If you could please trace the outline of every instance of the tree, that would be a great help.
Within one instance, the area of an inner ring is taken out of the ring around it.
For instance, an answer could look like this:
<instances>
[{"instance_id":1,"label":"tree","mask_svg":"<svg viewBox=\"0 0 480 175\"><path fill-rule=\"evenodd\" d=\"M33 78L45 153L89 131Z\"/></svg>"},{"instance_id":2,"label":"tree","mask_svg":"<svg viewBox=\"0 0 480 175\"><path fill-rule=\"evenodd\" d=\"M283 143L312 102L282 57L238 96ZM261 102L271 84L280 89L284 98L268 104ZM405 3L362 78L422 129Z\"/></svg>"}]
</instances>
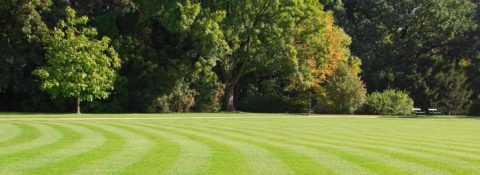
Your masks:
<instances>
[{"instance_id":1,"label":"tree","mask_svg":"<svg viewBox=\"0 0 480 175\"><path fill-rule=\"evenodd\" d=\"M438 85L433 77L450 72L463 71L459 64L464 59L471 59L476 56L470 52L478 50L475 42L475 32L478 28L478 22L475 18L476 6L472 0L424 0L420 1L412 0L345 0L341 1L335 0L320 0L326 4L327 9L334 10L336 19L352 38L351 52L362 59L363 71L362 76L367 85L369 91L380 91L391 88L407 90L415 101L417 106L425 108L430 107L435 104L430 100L440 95L442 87ZM468 88L466 85L461 87Z\"/></svg>"},{"instance_id":2,"label":"tree","mask_svg":"<svg viewBox=\"0 0 480 175\"><path fill-rule=\"evenodd\" d=\"M235 87L242 77L257 70L266 68L271 70L280 69L288 70L299 73L297 77L303 82L311 82L314 77L307 65L312 64L319 69L333 69L335 68L325 64L329 58L326 54L328 39L326 35L326 28L328 19L333 14L323 11L321 4L315 0L300 1L280 0L265 0L217 1L186 1L182 3L177 3L174 8L161 8L166 10L160 11L159 20L172 32L181 33L185 36L189 36L202 52L200 54L204 57L215 60L219 69L219 75L224 85L223 110L230 111L235 111L234 98ZM306 60L314 60L313 63Z\"/></svg>"},{"instance_id":3,"label":"tree","mask_svg":"<svg viewBox=\"0 0 480 175\"><path fill-rule=\"evenodd\" d=\"M435 79L435 83L440 87L438 92L436 98L432 99L432 104L437 106L441 111L447 113L448 115L455 114L461 114L467 112L470 103L469 99L472 95L472 91L468 89L469 84L467 80L467 76L462 72L458 70L451 69L447 72L438 74L434 77Z\"/></svg>"},{"instance_id":4,"label":"tree","mask_svg":"<svg viewBox=\"0 0 480 175\"><path fill-rule=\"evenodd\" d=\"M50 101L38 89L38 85L31 73L36 67L43 65L43 57L44 51L42 45L42 40L48 32L47 24L42 17L49 12L51 1L47 0L34 0L26 1L8 0L0 2L0 42L2 46L0 48L0 107L2 111L39 111L46 108L51 105ZM35 107L35 104L44 107L42 108ZM55 109L61 110L59 107Z\"/></svg>"},{"instance_id":5,"label":"tree","mask_svg":"<svg viewBox=\"0 0 480 175\"><path fill-rule=\"evenodd\" d=\"M76 18L76 12L71 8L67 6L66 13L66 19L60 21L46 42L46 50L47 66L35 69L34 74L42 80L41 88L47 92L53 97L62 96L68 98L74 97L77 101L77 113L80 113L80 105L81 101L92 101L95 99L104 99L108 97L113 86L116 76L116 70L120 65L120 61L114 49L109 46L110 38L104 37L100 40L96 39L97 33L94 28L84 27L88 21L87 16Z\"/></svg>"},{"instance_id":6,"label":"tree","mask_svg":"<svg viewBox=\"0 0 480 175\"><path fill-rule=\"evenodd\" d=\"M321 113L337 113L352 114L365 102L366 98L366 91L365 86L355 70L350 66L342 62L336 69L333 75L327 78L323 84L324 92L319 96L317 104L316 110Z\"/></svg>"},{"instance_id":7,"label":"tree","mask_svg":"<svg viewBox=\"0 0 480 175\"><path fill-rule=\"evenodd\" d=\"M22 82L16 82L16 80L24 80L23 70L29 68L31 64L38 65L39 63L34 61L42 54L41 41L49 29L41 18L40 14L48 9L51 2L49 1L35 1L31 3L10 1L3 1L0 4L0 13L1 17L0 22L0 42L2 43L2 47L0 47L0 71L2 75L0 78L0 92L8 88L8 86L21 86Z\"/></svg>"}]
</instances>

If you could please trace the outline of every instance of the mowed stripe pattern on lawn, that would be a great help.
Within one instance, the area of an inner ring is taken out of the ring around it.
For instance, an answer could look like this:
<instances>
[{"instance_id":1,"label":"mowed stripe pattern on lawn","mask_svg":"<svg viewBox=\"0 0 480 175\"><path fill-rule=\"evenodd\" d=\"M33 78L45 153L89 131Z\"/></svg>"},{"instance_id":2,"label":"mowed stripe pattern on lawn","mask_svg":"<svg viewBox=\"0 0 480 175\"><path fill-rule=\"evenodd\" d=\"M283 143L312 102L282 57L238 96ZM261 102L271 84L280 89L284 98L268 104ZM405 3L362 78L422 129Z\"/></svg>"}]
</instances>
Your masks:
<instances>
[{"instance_id":1,"label":"mowed stripe pattern on lawn","mask_svg":"<svg viewBox=\"0 0 480 175\"><path fill-rule=\"evenodd\" d=\"M10 120L0 121L0 174L229 174L421 174L480 174L480 119L444 119L330 118L300 118L218 118L171 120L107 120Z\"/></svg>"}]
</instances>

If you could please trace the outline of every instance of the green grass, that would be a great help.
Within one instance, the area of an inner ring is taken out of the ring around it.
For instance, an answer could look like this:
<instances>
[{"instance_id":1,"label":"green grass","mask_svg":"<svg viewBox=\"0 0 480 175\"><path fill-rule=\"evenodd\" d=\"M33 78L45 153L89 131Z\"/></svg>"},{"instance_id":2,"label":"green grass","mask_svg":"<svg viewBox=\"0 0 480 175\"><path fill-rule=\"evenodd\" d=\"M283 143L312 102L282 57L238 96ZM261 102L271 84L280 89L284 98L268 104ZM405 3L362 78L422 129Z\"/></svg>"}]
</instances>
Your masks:
<instances>
[{"instance_id":1,"label":"green grass","mask_svg":"<svg viewBox=\"0 0 480 175\"><path fill-rule=\"evenodd\" d=\"M80 115L68 114L6 114L0 115L0 174L240 174L405 174L480 174L480 119L460 117L420 118L372 118L373 116L326 116L316 116L285 114L218 113L214 114L85 114Z\"/></svg>"},{"instance_id":2,"label":"green grass","mask_svg":"<svg viewBox=\"0 0 480 175\"><path fill-rule=\"evenodd\" d=\"M253 113L237 112L233 113L227 112L219 112L217 113L176 113L154 114L143 114L139 113L127 114L83 114L65 113L67 114L59 113L46 114L42 113L0 113L0 118L180 118L178 117L185 118L200 118L209 117L207 118L216 117L280 117L303 116L307 115L302 114L268 113ZM341 114L337 116L342 116Z\"/></svg>"}]
</instances>

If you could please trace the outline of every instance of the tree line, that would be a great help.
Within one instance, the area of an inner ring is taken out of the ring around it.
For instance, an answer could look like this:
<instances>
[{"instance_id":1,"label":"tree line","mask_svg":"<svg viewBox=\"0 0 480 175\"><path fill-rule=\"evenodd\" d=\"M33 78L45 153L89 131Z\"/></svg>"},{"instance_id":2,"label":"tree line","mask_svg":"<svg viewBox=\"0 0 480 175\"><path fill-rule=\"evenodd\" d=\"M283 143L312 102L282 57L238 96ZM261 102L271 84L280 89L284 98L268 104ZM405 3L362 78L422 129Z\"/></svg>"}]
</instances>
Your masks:
<instances>
[{"instance_id":1,"label":"tree line","mask_svg":"<svg viewBox=\"0 0 480 175\"><path fill-rule=\"evenodd\" d=\"M5 0L0 6L0 111L67 112L76 106L86 112L209 112L222 110L229 111L347 113L359 111L367 100L367 94L392 89L399 90L412 98L415 106L423 108L435 107L452 114L478 113L480 102L480 67L479 30L480 13L478 0L403 0L259 0L221 1L183 0L177 1L137 0Z\"/></svg>"}]
</instances>

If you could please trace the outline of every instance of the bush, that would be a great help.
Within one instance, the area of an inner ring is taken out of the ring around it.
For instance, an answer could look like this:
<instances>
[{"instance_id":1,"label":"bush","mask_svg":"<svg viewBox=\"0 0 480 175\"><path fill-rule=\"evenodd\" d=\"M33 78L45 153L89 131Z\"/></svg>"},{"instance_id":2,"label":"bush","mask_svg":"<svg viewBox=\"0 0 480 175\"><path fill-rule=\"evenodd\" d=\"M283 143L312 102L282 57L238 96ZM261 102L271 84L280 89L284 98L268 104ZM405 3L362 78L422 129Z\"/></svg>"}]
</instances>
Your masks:
<instances>
[{"instance_id":1,"label":"bush","mask_svg":"<svg viewBox=\"0 0 480 175\"><path fill-rule=\"evenodd\" d=\"M204 76L198 81L193 84L193 87L197 93L195 97L195 104L192 109L193 111L198 112L218 112L221 108L221 99L223 95L223 88L224 86L219 82L217 77L211 77L209 78Z\"/></svg>"},{"instance_id":2,"label":"bush","mask_svg":"<svg viewBox=\"0 0 480 175\"><path fill-rule=\"evenodd\" d=\"M414 101L409 97L407 93L403 91L393 90L386 90L381 93L379 92L375 92L369 95L366 101L362 107L361 106L360 112L364 114L389 115L411 115Z\"/></svg>"},{"instance_id":3,"label":"bush","mask_svg":"<svg viewBox=\"0 0 480 175\"><path fill-rule=\"evenodd\" d=\"M366 96L366 92L365 85L355 71L348 65L342 62L336 69L333 76L327 78L323 86L323 90L319 93L321 94L317 100L317 103L315 107L315 112L324 113L336 113L349 114L353 113L365 102Z\"/></svg>"},{"instance_id":4,"label":"bush","mask_svg":"<svg viewBox=\"0 0 480 175\"><path fill-rule=\"evenodd\" d=\"M149 112L189 112L192 107L194 106L195 102L194 97L197 93L193 90L189 88L188 84L183 82L178 83L174 88L169 94L158 97L153 101L149 108Z\"/></svg>"},{"instance_id":5,"label":"bush","mask_svg":"<svg viewBox=\"0 0 480 175\"><path fill-rule=\"evenodd\" d=\"M201 88L195 90L199 93L195 96L195 104L192 109L193 111L198 112L218 112L221 108L221 99L223 95L223 91L222 86L211 86L213 87Z\"/></svg>"},{"instance_id":6,"label":"bush","mask_svg":"<svg viewBox=\"0 0 480 175\"><path fill-rule=\"evenodd\" d=\"M221 107L221 98L223 95L223 90L224 86L215 72L214 68L216 65L216 60L212 59L199 58L194 64L193 68L187 76L190 83L190 88L195 90L196 93L194 97L194 105L191 110L197 112L218 112Z\"/></svg>"}]
</instances>

